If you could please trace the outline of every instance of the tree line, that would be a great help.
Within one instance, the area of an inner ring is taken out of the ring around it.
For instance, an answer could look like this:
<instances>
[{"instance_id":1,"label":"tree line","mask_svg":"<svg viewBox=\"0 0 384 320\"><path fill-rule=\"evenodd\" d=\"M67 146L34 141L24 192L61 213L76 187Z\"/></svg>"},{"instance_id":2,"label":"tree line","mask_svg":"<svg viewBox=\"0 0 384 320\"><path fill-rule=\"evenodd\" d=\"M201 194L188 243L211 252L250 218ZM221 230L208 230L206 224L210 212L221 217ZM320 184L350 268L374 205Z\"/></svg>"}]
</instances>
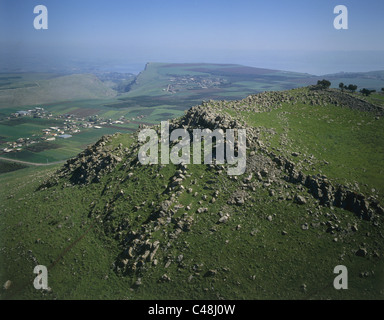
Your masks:
<instances>
[{"instance_id":1,"label":"tree line","mask_svg":"<svg viewBox=\"0 0 384 320\"><path fill-rule=\"evenodd\" d=\"M340 84L339 82L339 87L342 92L344 92L344 90L346 90L352 93L355 93L358 88L358 86L353 84L349 84L348 86L341 82ZM316 85L315 88L318 89L322 90L327 89L331 86L331 82L325 79L321 80L318 80ZM370 90L366 88L362 88L359 92L364 95L367 96L368 96L372 93L376 92L376 90ZM381 88L381 91L384 92L384 88Z\"/></svg>"}]
</instances>

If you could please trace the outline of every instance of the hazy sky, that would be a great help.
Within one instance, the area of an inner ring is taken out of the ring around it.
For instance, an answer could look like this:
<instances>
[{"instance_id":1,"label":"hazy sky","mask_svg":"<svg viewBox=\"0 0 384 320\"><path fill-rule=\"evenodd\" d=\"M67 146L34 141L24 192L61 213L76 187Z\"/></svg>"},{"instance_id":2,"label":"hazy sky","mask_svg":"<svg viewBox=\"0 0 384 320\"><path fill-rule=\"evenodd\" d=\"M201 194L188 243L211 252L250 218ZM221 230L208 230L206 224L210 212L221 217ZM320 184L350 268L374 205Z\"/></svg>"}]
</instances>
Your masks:
<instances>
[{"instance_id":1,"label":"hazy sky","mask_svg":"<svg viewBox=\"0 0 384 320\"><path fill-rule=\"evenodd\" d=\"M250 0L176 0L142 0L138 1L120 0L0 0L0 70L6 65L22 68L31 68L30 63L37 68L51 64L87 62L91 64L103 62L106 66L126 68L136 72L148 61L169 62L205 62L236 63L254 66L322 74L341 71L384 70L384 0L291 0L272 0L268 1ZM33 26L35 15L32 8L41 4L48 8L48 30L35 30ZM333 26L333 21L336 16L333 12L334 7L341 4L348 8L348 30L336 30Z\"/></svg>"}]
</instances>

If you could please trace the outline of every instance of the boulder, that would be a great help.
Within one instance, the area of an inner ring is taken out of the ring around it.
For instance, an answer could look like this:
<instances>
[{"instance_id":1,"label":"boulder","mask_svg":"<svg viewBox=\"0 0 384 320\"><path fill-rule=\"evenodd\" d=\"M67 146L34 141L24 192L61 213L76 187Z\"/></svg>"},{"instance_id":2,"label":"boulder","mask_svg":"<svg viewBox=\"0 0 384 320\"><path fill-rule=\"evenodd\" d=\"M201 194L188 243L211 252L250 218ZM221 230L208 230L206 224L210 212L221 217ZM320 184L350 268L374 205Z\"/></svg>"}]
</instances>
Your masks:
<instances>
[{"instance_id":1,"label":"boulder","mask_svg":"<svg viewBox=\"0 0 384 320\"><path fill-rule=\"evenodd\" d=\"M301 195L297 195L295 198L295 202L299 204L300 205L306 204L307 203L306 199L302 196Z\"/></svg>"}]
</instances>

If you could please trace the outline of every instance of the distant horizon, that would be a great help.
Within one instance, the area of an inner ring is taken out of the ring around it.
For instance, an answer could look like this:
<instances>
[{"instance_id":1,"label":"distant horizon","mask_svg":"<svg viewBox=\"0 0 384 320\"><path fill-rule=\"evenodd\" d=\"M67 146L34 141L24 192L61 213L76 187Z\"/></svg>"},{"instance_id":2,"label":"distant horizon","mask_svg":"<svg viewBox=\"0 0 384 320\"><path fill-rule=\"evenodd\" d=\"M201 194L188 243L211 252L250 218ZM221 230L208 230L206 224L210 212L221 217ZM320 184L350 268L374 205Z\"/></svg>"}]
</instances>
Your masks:
<instances>
[{"instance_id":1,"label":"distant horizon","mask_svg":"<svg viewBox=\"0 0 384 320\"><path fill-rule=\"evenodd\" d=\"M307 62L301 59L287 63L279 60L269 61L264 60L259 62L254 60L244 61L231 61L200 60L182 59L172 60L159 59L137 62L125 61L122 59L109 59L105 57L97 59L75 58L65 60L58 57L51 58L47 57L41 62L37 61L40 57L23 56L12 63L13 58L8 58L0 51L0 73L95 73L108 72L131 73L136 75L143 71L147 63L186 64L225 64L240 65L248 67L267 69L306 74L317 77L341 73L363 73L379 71L384 71L384 66L380 67L374 62L369 64L365 63L360 64L346 61L341 64L334 65L330 64L319 66L314 65L311 60L315 59L307 56ZM384 56L384 52L379 52L375 53L371 53L373 60L379 59ZM334 53L328 53L328 56L335 57ZM316 56L324 54L319 52L314 54ZM341 58L344 53L338 53ZM3 63L6 59L8 63ZM306 55L302 52L301 56Z\"/></svg>"},{"instance_id":2,"label":"distant horizon","mask_svg":"<svg viewBox=\"0 0 384 320\"><path fill-rule=\"evenodd\" d=\"M336 15L333 10L338 3L330 0L311 2L304 0L287 1L279 0L266 1L252 0L231 1L227 0L196 0L192 2L173 0L156 1L152 0L133 1L129 0L81 0L56 1L52 0L0 0L0 72L41 72L77 69L115 70L121 72L139 73L147 61L165 61L171 63L222 63L239 64L247 66L313 74L318 76L342 72L363 72L384 70L384 42L380 41L384 27L384 2L372 0L344 0L339 3L348 8L348 29L338 30L333 26ZM47 29L34 29L34 19L39 16L33 12L36 5L44 5L47 9Z\"/></svg>"}]
</instances>

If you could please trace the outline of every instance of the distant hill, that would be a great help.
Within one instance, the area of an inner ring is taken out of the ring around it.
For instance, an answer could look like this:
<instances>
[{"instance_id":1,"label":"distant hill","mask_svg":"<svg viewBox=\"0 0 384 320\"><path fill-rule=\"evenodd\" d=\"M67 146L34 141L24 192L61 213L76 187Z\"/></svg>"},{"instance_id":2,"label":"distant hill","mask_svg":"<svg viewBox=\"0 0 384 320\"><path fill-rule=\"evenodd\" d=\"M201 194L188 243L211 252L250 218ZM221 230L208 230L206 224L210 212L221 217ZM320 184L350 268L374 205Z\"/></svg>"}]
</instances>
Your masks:
<instances>
[{"instance_id":1,"label":"distant hill","mask_svg":"<svg viewBox=\"0 0 384 320\"><path fill-rule=\"evenodd\" d=\"M356 84L360 89L364 87L370 89L374 89L378 91L384 86L384 70L382 71L361 72L353 73L343 73L345 72L339 73L326 75L322 76L332 82L332 87L338 87L339 82L342 82L347 85L350 84Z\"/></svg>"},{"instance_id":2,"label":"distant hill","mask_svg":"<svg viewBox=\"0 0 384 320\"><path fill-rule=\"evenodd\" d=\"M7 107L42 104L63 101L70 101L86 99L97 99L110 98L116 96L116 92L105 84L94 75L88 74L76 74L63 76L32 74L20 74L4 75L0 75L0 107Z\"/></svg>"},{"instance_id":3,"label":"distant hill","mask_svg":"<svg viewBox=\"0 0 384 320\"><path fill-rule=\"evenodd\" d=\"M332 82L332 87L337 88L340 82L347 84L355 84L360 88L364 87L379 90L384 86L384 71L361 73L342 73L320 76L310 74L260 68L231 64L215 64L193 63L182 64L156 63L147 63L145 70L139 74L129 87L129 91L118 99L124 101L118 104L118 108L135 106L150 107L162 105L174 106L184 110L190 106L198 104L203 100L215 99L220 100L240 99L248 95L268 91L281 91L316 84L318 80L326 78Z\"/></svg>"},{"instance_id":4,"label":"distant hill","mask_svg":"<svg viewBox=\"0 0 384 320\"><path fill-rule=\"evenodd\" d=\"M282 91L315 84L319 80L326 78L332 82L332 87L337 88L340 82L357 85L359 89L364 87L379 90L384 86L384 71L378 71L354 73L341 73L318 76L302 73L251 67L233 64L181 63L147 63L145 69L137 76L130 74L112 72L93 75L89 74L81 74L65 75L44 73L10 74L0 74L0 108L52 103L56 102L95 99L105 99L116 98L116 102L107 106L113 108L149 108L163 106L183 111L194 105L200 104L204 100L214 99L221 100L241 99L245 96L266 91Z\"/></svg>"},{"instance_id":5,"label":"distant hill","mask_svg":"<svg viewBox=\"0 0 384 320\"><path fill-rule=\"evenodd\" d=\"M163 100L172 100L172 97L176 97L191 100L216 99L226 99L241 98L249 94L265 91L293 89L303 84L297 79L309 79L315 77L307 74L251 67L232 64L209 64L201 63L179 64L155 63L147 63L145 70L138 75L130 90L126 96L127 100L132 97L143 96L157 96ZM311 84L316 82L313 80Z\"/></svg>"}]
</instances>

